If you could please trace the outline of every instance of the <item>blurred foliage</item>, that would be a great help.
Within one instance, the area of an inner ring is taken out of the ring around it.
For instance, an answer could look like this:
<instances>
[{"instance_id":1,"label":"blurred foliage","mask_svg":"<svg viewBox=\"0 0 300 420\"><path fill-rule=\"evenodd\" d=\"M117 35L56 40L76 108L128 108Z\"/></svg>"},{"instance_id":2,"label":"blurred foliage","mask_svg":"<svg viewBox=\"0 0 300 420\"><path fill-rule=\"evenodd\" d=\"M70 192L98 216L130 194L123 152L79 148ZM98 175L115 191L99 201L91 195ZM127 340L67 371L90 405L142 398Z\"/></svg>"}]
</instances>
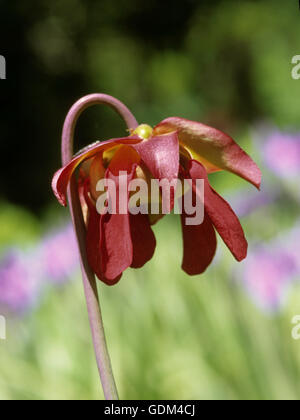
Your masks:
<instances>
[{"instance_id":1,"label":"blurred foliage","mask_svg":"<svg viewBox=\"0 0 300 420\"><path fill-rule=\"evenodd\" d=\"M127 399L298 399L300 394L299 382L300 366L299 342L291 339L291 319L299 311L300 285L294 288L288 306L276 318L267 316L254 307L240 288L236 287L230 275L234 263L230 254L219 242L222 251L213 265L204 276L191 278L180 271L181 248L179 219L170 216L162 221L155 229L158 241L158 248L154 258L144 269L137 271L129 270L118 285L111 288L99 283L99 289L101 297L109 347L121 397ZM102 397L93 351L80 276L73 282L69 283L57 290L51 289L38 310L21 318L8 317L7 341L0 342L0 399L96 399Z\"/></svg>"},{"instance_id":2,"label":"blurred foliage","mask_svg":"<svg viewBox=\"0 0 300 420\"><path fill-rule=\"evenodd\" d=\"M65 115L72 103L81 96L93 92L102 92L116 96L130 107L140 122L155 124L167 116L176 115L205 122L228 132L259 162L259 143L256 150L250 142L254 122L265 120L283 129L299 130L300 82L291 78L291 58L299 53L300 32L298 2L277 0L206 0L166 1L150 0L142 4L136 0L119 1L67 0L12 2L0 0L0 54L7 58L7 80L0 83L1 105L0 121L2 156L0 171L0 251L16 243L26 247L68 213L59 209L50 189L51 176L60 165L60 135ZM112 288L99 285L109 345L121 397L131 399L189 399L299 399L300 345L291 339L291 318L299 312L300 287L296 285L287 307L274 319L263 314L251 304L243 291L232 282L233 259L223 247L217 262L202 277L190 278L180 271L181 247L179 221L169 216L155 228L159 245L154 259L141 271L128 271L119 285ZM102 396L94 358L80 276L76 280L56 290L51 287L39 309L21 318L8 315L8 341L0 341L0 399L96 399ZM249 242L267 242L292 225L299 211L299 204L283 196L280 201L251 215L244 225ZM81 118L76 133L76 149L98 139L106 139L124 134L124 125L112 111L100 107L88 110ZM243 189L246 183L229 174L217 173L210 180L224 196Z\"/></svg>"},{"instance_id":3,"label":"blurred foliage","mask_svg":"<svg viewBox=\"0 0 300 420\"><path fill-rule=\"evenodd\" d=\"M52 174L60 165L60 135L64 117L72 103L82 95L93 92L104 92L120 98L132 109L139 121L154 124L168 116L177 115L206 122L231 133L241 143L240 135L244 128L258 119L264 118L282 127L286 126L299 127L298 114L300 95L300 84L291 78L291 58L299 53L298 44L300 32L297 0L282 4L282 0L245 1L221 0L212 2L208 0L166 1L151 0L141 5L137 0L121 1L116 4L108 0L67 0L12 2L2 0L0 22L1 53L7 58L7 80L1 84L1 102L0 126L2 138L2 151L5 156L12 156L11 147L15 148L13 158L3 160L0 171L0 187L2 198L30 207L35 211L44 209L51 199L50 182ZM109 110L99 107L87 111L80 121L76 143L78 148L97 139L105 139L124 134L124 124Z\"/></svg>"}]
</instances>

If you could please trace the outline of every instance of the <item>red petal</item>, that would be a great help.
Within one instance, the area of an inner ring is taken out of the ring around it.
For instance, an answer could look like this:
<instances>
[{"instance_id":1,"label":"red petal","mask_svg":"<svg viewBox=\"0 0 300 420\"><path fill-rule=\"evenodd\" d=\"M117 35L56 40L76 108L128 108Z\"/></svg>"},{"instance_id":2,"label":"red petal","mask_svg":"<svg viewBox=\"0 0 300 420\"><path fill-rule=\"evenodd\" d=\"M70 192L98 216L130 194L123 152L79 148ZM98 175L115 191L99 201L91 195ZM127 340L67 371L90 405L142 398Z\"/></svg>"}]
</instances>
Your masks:
<instances>
[{"instance_id":1,"label":"red petal","mask_svg":"<svg viewBox=\"0 0 300 420\"><path fill-rule=\"evenodd\" d=\"M113 279L117 277L131 265L133 261L133 245L131 235L129 212L127 210L127 214L107 214L101 218L102 256L102 270L106 279ZM119 208L119 187L120 177L113 174L112 170L109 168L107 171L106 177L114 181L116 186L116 207L117 213ZM133 165L130 174L127 174L127 186L134 177L137 165ZM128 202L128 191L127 189L127 204Z\"/></svg>"},{"instance_id":2,"label":"red petal","mask_svg":"<svg viewBox=\"0 0 300 420\"><path fill-rule=\"evenodd\" d=\"M210 264L214 257L217 245L216 234L212 224L206 213L202 225L186 225L186 219L187 215L183 212L181 218L183 236L184 252L182 268L187 274L192 275L202 274Z\"/></svg>"},{"instance_id":3,"label":"red petal","mask_svg":"<svg viewBox=\"0 0 300 420\"><path fill-rule=\"evenodd\" d=\"M237 217L228 203L215 191L210 186L205 168L197 161L190 161L189 166L189 176L193 179L204 179L204 199L205 210L219 234L234 256L239 261L243 260L247 255L247 249L248 245L241 225Z\"/></svg>"},{"instance_id":4,"label":"red petal","mask_svg":"<svg viewBox=\"0 0 300 420\"><path fill-rule=\"evenodd\" d=\"M89 210L89 216L87 229L86 242L87 256L89 265L100 280L109 285L114 285L120 280L121 276L119 275L112 279L107 279L103 273L102 268L102 246L100 234L100 221L102 216L99 215L94 205L90 199L87 193L87 189L85 188L84 196Z\"/></svg>"},{"instance_id":5,"label":"red petal","mask_svg":"<svg viewBox=\"0 0 300 420\"><path fill-rule=\"evenodd\" d=\"M101 222L101 234L103 238L102 258L102 269L105 276L109 280L117 277L123 273L127 268L131 266L133 258L133 247L132 243L129 219L129 215L115 214L113 215L107 215L102 217Z\"/></svg>"},{"instance_id":6,"label":"red petal","mask_svg":"<svg viewBox=\"0 0 300 420\"><path fill-rule=\"evenodd\" d=\"M103 142L99 142L86 148L72 159L68 165L56 172L52 181L52 188L54 193L58 200L62 205L66 206L66 192L68 184L73 173L80 164L87 159L91 158L96 154L102 151L112 148L117 145L122 144L133 144L138 143L142 140L137 136L128 137L113 139Z\"/></svg>"},{"instance_id":7,"label":"red petal","mask_svg":"<svg viewBox=\"0 0 300 420\"><path fill-rule=\"evenodd\" d=\"M135 148L140 155L142 160L148 168L152 174L153 178L158 179L167 179L170 181L177 179L179 167L179 141L176 133L171 133L171 134L155 137L132 146Z\"/></svg>"},{"instance_id":8,"label":"red petal","mask_svg":"<svg viewBox=\"0 0 300 420\"><path fill-rule=\"evenodd\" d=\"M133 261L131 265L132 268L139 268L143 266L152 258L155 251L156 245L156 240L153 232L150 226L148 215L140 214L135 215L130 214L130 218L131 234L133 246Z\"/></svg>"},{"instance_id":9,"label":"red petal","mask_svg":"<svg viewBox=\"0 0 300 420\"><path fill-rule=\"evenodd\" d=\"M259 188L261 183L261 172L253 160L249 156L230 136L216 129L203 124L176 117L172 117L164 120L154 129L154 134L161 134L173 131L177 131L180 143L188 150L192 158L202 163L208 172L208 173L223 169L240 176Z\"/></svg>"},{"instance_id":10,"label":"red petal","mask_svg":"<svg viewBox=\"0 0 300 420\"><path fill-rule=\"evenodd\" d=\"M179 162L179 141L176 133L169 134L151 138L133 146L139 154L143 162L151 173L154 179L159 180L166 180L170 182L174 181L174 184L170 190L170 203L166 203L168 209L172 210L174 206L174 200L177 178L178 180ZM155 218L156 222L159 218ZM167 194L168 189L165 193Z\"/></svg>"},{"instance_id":11,"label":"red petal","mask_svg":"<svg viewBox=\"0 0 300 420\"><path fill-rule=\"evenodd\" d=\"M116 176L118 176L120 171L125 171L129 173L132 171L132 168L134 164L139 164L140 162L140 157L136 150L133 147L125 145L118 148L118 149L115 153L110 162L109 167L110 171Z\"/></svg>"}]
</instances>

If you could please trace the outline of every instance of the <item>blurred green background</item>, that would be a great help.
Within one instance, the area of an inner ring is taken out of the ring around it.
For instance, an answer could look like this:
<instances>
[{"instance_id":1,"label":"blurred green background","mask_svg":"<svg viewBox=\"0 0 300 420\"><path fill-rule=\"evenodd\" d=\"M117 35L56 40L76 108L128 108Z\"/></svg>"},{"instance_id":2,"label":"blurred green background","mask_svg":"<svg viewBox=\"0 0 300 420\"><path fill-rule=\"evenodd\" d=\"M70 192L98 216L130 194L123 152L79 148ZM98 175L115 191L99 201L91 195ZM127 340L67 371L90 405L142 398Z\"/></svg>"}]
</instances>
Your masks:
<instances>
[{"instance_id":1,"label":"blurred green background","mask_svg":"<svg viewBox=\"0 0 300 420\"><path fill-rule=\"evenodd\" d=\"M144 4L136 0L118 1L66 0L11 2L1 0L0 53L7 59L7 80L0 81L1 112L0 117L2 161L0 167L0 258L12 249L39 257L38 251L50 231L64 229L68 220L68 211L60 208L52 194L50 183L54 171L60 167L60 135L66 113L75 100L88 93L101 92L116 96L131 109L139 121L154 125L167 116L179 116L209 124L231 134L261 165L264 176L262 193L253 191L242 181L229 174L219 173L210 177L215 188L230 201L236 211L250 195L272 196L269 202L241 215L251 251L262 246L272 254L275 245L286 243L298 221L300 196L297 178L287 181L265 167L264 137L271 131L292 132L299 139L300 81L292 79L292 57L300 53L299 5L297 1L267 0L166 1L150 0ZM111 288L99 284L108 341L121 398L128 399L300 399L300 341L291 339L292 318L300 312L299 271L295 271L284 300L274 312L261 307L242 285L246 263L237 264L219 240L219 252L214 263L204 275L192 278L181 272L182 244L178 217L168 216L155 227L158 245L154 259L139 271L128 270L119 284ZM73 269L62 284L45 283L34 304L22 311L14 311L1 304L1 266L0 262L0 313L7 318L7 341L0 341L0 399L93 399L102 398L93 352L79 270ZM76 149L100 139L124 136L124 123L109 109L98 107L87 111L80 119L76 133ZM272 284L272 271L268 270L263 278ZM26 288L27 278L20 278L21 287Z\"/></svg>"}]
</instances>

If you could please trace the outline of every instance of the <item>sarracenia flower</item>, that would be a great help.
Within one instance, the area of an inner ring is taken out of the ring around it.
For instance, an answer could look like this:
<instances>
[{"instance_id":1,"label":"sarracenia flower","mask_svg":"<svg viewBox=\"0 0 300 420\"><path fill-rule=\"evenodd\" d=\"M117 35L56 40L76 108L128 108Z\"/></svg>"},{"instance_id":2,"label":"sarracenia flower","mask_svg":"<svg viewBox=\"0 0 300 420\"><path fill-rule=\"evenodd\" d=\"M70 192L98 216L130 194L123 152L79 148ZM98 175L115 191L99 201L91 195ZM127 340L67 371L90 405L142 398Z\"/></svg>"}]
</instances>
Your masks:
<instances>
[{"instance_id":1,"label":"sarracenia flower","mask_svg":"<svg viewBox=\"0 0 300 420\"><path fill-rule=\"evenodd\" d=\"M232 138L218 130L196 122L174 117L164 120L153 129L149 126L144 124L132 129L128 137L112 139L104 142L97 142L80 152L64 167L55 174L52 185L55 194L61 204L66 205L66 196L67 188L73 174L79 168L77 182L81 203L86 215L86 246L88 262L99 279L110 285L119 281L125 269L129 267L140 268L153 257L156 243L151 227L163 214L133 214L129 211L130 191L126 189L126 212L119 212L118 193L125 181L127 186L133 179L143 179L150 185L152 179L172 181L190 179L194 198L198 192L192 180L202 179L204 183L204 222L198 225L188 225L186 221L187 215L184 208L181 215L184 245L183 270L192 275L203 273L211 262L215 254L217 244L215 230L217 231L236 259L240 261L247 256L247 243L240 222L228 203L213 190L208 181L208 174L217 171L226 170L240 176L259 188L261 179L260 170L248 155L236 144ZM117 193L116 213L100 213L96 202L103 193L98 190L97 186L101 178L115 182ZM174 204L173 194L170 200Z\"/></svg>"}]
</instances>

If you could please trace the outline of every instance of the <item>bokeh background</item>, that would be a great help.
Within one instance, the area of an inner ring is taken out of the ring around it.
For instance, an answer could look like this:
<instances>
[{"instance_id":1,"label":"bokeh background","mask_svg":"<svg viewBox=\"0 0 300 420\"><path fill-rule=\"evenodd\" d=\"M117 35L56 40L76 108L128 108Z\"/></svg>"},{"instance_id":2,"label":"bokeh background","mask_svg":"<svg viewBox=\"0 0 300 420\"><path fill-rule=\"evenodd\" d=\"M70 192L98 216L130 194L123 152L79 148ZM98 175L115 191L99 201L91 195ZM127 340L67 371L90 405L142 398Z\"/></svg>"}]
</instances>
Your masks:
<instances>
[{"instance_id":1,"label":"bokeh background","mask_svg":"<svg viewBox=\"0 0 300 420\"><path fill-rule=\"evenodd\" d=\"M219 249L214 263L204 275L190 278L180 270L182 250L179 220L174 216L165 217L154 229L159 243L154 259L139 271L128 270L119 284L112 288L99 284L108 341L121 399L300 399L300 342L292 338L292 319L300 313L300 257L299 253L300 221L300 81L292 78L292 57L300 53L299 1L265 0L215 0L157 1L63 0L14 2L1 0L0 53L7 59L7 80L0 80L0 122L1 144L0 187L0 314L7 318L7 341L0 340L0 399L102 399L91 342L74 238L67 211L59 207L50 190L51 176L60 166L60 134L66 113L75 100L88 93L101 92L113 95L126 103L140 122L155 124L167 116L180 116L210 124L231 134L258 162L264 174L261 193L231 174L219 173L210 177L214 186L230 203L240 217L250 243L248 259L238 265L219 239ZM80 120L76 133L76 147L124 134L124 124L112 110L98 107L86 112Z\"/></svg>"}]
</instances>

